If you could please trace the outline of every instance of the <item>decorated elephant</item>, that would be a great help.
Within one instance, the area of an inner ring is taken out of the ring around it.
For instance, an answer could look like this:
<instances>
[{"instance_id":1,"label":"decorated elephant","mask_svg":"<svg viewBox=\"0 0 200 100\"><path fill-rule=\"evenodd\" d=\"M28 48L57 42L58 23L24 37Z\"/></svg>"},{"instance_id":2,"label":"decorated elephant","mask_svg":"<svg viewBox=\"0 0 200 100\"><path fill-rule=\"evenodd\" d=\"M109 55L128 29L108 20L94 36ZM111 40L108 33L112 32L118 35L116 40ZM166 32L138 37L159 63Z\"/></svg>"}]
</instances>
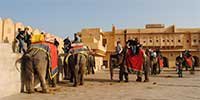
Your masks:
<instances>
[{"instance_id":1,"label":"decorated elephant","mask_svg":"<svg viewBox=\"0 0 200 100\"><path fill-rule=\"evenodd\" d=\"M139 54L132 55L131 53L131 49L127 48L124 48L122 53L121 53L119 58L120 58L118 62L116 64L116 59L117 59L115 55L110 55L110 76L112 81L113 79L113 72L114 68L118 68L118 67L120 68L119 75L119 81L122 81L124 77L125 78L125 82L128 82L128 74L130 71L132 69L136 71L137 76L136 82L137 81L141 82L142 80L142 74L144 71L145 78L144 82L148 82L149 80L149 66L150 68L149 63L150 65L149 59L146 55L141 48L140 48L138 52ZM135 65L134 67L135 62L139 62L135 59L136 55L138 58L138 55L140 55L139 59L141 59L141 63L139 65L140 68L136 68L136 70L135 70ZM138 69L140 70L137 70Z\"/></svg>"},{"instance_id":2,"label":"decorated elephant","mask_svg":"<svg viewBox=\"0 0 200 100\"><path fill-rule=\"evenodd\" d=\"M34 92L34 88L36 84L38 79L39 79L42 88L42 92L45 93L47 92L47 86L46 81L45 79L47 74L48 56L43 50L37 48L33 48L31 49L30 49L19 59L15 62L20 62L21 64L21 92L25 92L24 86L25 88L26 86L27 93L32 93Z\"/></svg>"},{"instance_id":3,"label":"decorated elephant","mask_svg":"<svg viewBox=\"0 0 200 100\"><path fill-rule=\"evenodd\" d=\"M34 91L34 87L39 83L41 83L42 91L44 93L48 92L47 91L47 84L46 79L54 88L56 85L56 78L58 71L58 61L57 50L56 46L51 43L45 42L41 42L43 43L38 43L32 44L30 48L25 52L21 58L17 60L15 64L17 64L17 62L20 62L21 64L21 92L25 92L25 90L24 88L25 86L28 93L33 93Z\"/></svg>"}]
</instances>

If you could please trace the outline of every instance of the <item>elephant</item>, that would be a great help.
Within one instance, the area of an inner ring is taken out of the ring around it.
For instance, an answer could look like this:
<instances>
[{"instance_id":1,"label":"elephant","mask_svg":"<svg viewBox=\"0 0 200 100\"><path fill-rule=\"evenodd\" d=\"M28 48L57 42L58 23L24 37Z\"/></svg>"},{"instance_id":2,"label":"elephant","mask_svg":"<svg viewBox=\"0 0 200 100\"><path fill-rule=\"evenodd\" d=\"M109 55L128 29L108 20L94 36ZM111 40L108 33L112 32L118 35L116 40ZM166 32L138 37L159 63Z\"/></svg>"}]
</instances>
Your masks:
<instances>
[{"instance_id":1,"label":"elephant","mask_svg":"<svg viewBox=\"0 0 200 100\"><path fill-rule=\"evenodd\" d=\"M122 52L119 56L121 56L118 58L120 58L118 62L117 61L116 55L112 54L110 56L110 77L112 81L113 79L113 75L114 77L113 72L114 68L118 68L120 69L119 72L119 82L123 81L123 77L125 78L125 82L128 82L128 74L130 71L130 70L127 64L127 59L128 53L127 53L128 48L125 47ZM143 58L143 66L142 70L144 73L145 78L144 82L149 82L149 76L150 60L144 53ZM141 82L142 80L142 72L138 71L137 72L137 77L136 81L137 81Z\"/></svg>"},{"instance_id":2,"label":"elephant","mask_svg":"<svg viewBox=\"0 0 200 100\"><path fill-rule=\"evenodd\" d=\"M39 82L38 81L41 83L42 91L43 93L47 93L47 86L46 81L45 79L47 74L48 60L48 56L46 52L40 49L36 48L30 48L32 49L28 49L26 53L19 59L17 60L15 64L18 62L22 63L21 64L21 93L25 92L24 86L25 88L26 86L27 93L32 93L36 92L34 90L35 85Z\"/></svg>"},{"instance_id":3,"label":"elephant","mask_svg":"<svg viewBox=\"0 0 200 100\"><path fill-rule=\"evenodd\" d=\"M89 73L95 74L94 68L96 68L95 65L95 59L94 55L90 54L88 54L88 58L87 69L87 74L91 74Z\"/></svg>"},{"instance_id":4,"label":"elephant","mask_svg":"<svg viewBox=\"0 0 200 100\"><path fill-rule=\"evenodd\" d=\"M67 76L70 80L70 82L73 82L73 86L76 87L79 85L77 84L81 85L85 84L84 83L84 77L85 71L87 68L88 59L88 55L87 53L83 53L77 52L79 53L72 53L67 55L67 57L65 57L64 64L66 66L63 66L67 68L64 68L68 70L66 71L67 73L65 74L69 76ZM79 83L80 81L80 84Z\"/></svg>"},{"instance_id":5,"label":"elephant","mask_svg":"<svg viewBox=\"0 0 200 100\"><path fill-rule=\"evenodd\" d=\"M160 70L159 63L158 62L158 58L156 57L150 56L150 65L151 71L151 75L154 75L159 74Z\"/></svg>"}]
</instances>

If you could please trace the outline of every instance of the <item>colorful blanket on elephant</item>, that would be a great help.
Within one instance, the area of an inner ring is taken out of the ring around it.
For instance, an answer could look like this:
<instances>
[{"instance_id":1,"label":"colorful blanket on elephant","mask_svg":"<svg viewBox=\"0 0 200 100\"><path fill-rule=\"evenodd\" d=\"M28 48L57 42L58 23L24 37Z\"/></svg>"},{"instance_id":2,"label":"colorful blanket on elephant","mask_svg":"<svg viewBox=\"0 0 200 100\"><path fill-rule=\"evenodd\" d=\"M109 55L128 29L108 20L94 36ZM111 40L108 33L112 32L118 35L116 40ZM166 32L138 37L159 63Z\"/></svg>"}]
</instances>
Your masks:
<instances>
[{"instance_id":1,"label":"colorful blanket on elephant","mask_svg":"<svg viewBox=\"0 0 200 100\"><path fill-rule=\"evenodd\" d=\"M162 58L160 57L158 57L159 64L160 68L163 68L164 64L164 62Z\"/></svg>"},{"instance_id":2,"label":"colorful blanket on elephant","mask_svg":"<svg viewBox=\"0 0 200 100\"><path fill-rule=\"evenodd\" d=\"M46 51L49 57L49 63L48 66L49 64L49 69L50 77L51 79L55 77L58 71L58 58L57 49L55 45L53 43L49 42L36 42L38 43L34 43L33 42L32 47L37 47Z\"/></svg>"},{"instance_id":3,"label":"colorful blanket on elephant","mask_svg":"<svg viewBox=\"0 0 200 100\"><path fill-rule=\"evenodd\" d=\"M131 49L128 49L126 61L127 62L127 66L131 68L136 71L142 71L144 59L143 60L144 53L142 49L140 49L138 54L133 56L131 52L132 52Z\"/></svg>"},{"instance_id":4,"label":"colorful blanket on elephant","mask_svg":"<svg viewBox=\"0 0 200 100\"><path fill-rule=\"evenodd\" d=\"M70 50L68 51L71 53L79 53L85 51L87 51L87 48L81 43L73 43L71 46Z\"/></svg>"},{"instance_id":5,"label":"colorful blanket on elephant","mask_svg":"<svg viewBox=\"0 0 200 100\"><path fill-rule=\"evenodd\" d=\"M192 62L193 64L192 57L193 56L188 57L184 56L184 60L185 59L188 66L188 67L192 67Z\"/></svg>"}]
</instances>

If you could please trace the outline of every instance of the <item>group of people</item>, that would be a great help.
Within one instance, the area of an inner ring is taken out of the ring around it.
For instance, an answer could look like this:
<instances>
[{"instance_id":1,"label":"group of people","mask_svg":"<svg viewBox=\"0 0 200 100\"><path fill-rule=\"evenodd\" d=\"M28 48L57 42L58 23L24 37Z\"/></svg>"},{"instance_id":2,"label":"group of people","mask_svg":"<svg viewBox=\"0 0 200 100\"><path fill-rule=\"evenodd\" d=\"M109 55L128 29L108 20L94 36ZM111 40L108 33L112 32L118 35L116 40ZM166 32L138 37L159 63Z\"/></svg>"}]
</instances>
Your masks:
<instances>
[{"instance_id":1,"label":"group of people","mask_svg":"<svg viewBox=\"0 0 200 100\"><path fill-rule=\"evenodd\" d=\"M19 28L18 27L18 32L16 38L17 39L19 43L18 42L19 49L19 53L23 52L24 54L26 50L26 46L28 48L30 46L31 42L31 34L29 32L29 28L26 27L23 31Z\"/></svg>"},{"instance_id":2,"label":"group of people","mask_svg":"<svg viewBox=\"0 0 200 100\"><path fill-rule=\"evenodd\" d=\"M29 28L27 27L25 27L24 30L21 30L21 28L18 28L17 34L15 40L15 45L18 41L18 52L21 53L25 53L28 48L30 48L30 47L32 43L32 42L36 42L32 39L33 34L29 32ZM40 42L38 41L42 42L40 41L46 41L45 37L45 33L43 31L42 33L41 31L39 40L36 41ZM57 48L59 45L59 43L55 37L54 39L54 44Z\"/></svg>"}]
</instances>

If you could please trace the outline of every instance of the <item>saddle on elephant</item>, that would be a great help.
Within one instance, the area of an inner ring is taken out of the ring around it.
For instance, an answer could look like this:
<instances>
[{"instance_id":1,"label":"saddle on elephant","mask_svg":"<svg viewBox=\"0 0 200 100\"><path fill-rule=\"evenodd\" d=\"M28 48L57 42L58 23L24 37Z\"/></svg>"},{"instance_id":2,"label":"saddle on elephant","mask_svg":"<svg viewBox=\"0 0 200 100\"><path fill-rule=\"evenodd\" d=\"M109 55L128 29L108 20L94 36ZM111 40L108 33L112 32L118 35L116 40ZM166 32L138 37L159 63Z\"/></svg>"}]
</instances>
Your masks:
<instances>
[{"instance_id":1,"label":"saddle on elephant","mask_svg":"<svg viewBox=\"0 0 200 100\"><path fill-rule=\"evenodd\" d=\"M69 51L69 52L74 54L78 53L82 53L83 54L87 53L88 50L86 46L83 45L83 43L73 43L71 46L70 50Z\"/></svg>"},{"instance_id":2,"label":"saddle on elephant","mask_svg":"<svg viewBox=\"0 0 200 100\"><path fill-rule=\"evenodd\" d=\"M58 57L57 48L54 44L50 42L45 41L43 42L35 42L31 44L31 48L29 49L33 48L37 48L42 50L47 53L49 62L48 66L49 66L48 68L50 69L48 69L50 77L52 80L56 75L58 71Z\"/></svg>"},{"instance_id":3,"label":"saddle on elephant","mask_svg":"<svg viewBox=\"0 0 200 100\"><path fill-rule=\"evenodd\" d=\"M131 68L136 71L142 71L144 59L144 52L140 47L138 54L134 55L132 55L132 50L130 49L128 49L126 60L127 64L127 66Z\"/></svg>"},{"instance_id":4,"label":"saddle on elephant","mask_svg":"<svg viewBox=\"0 0 200 100\"><path fill-rule=\"evenodd\" d=\"M192 60L192 56L189 57L185 56L184 57L184 58L186 62L186 65L187 63L188 67L192 67L193 61Z\"/></svg>"}]
</instances>

